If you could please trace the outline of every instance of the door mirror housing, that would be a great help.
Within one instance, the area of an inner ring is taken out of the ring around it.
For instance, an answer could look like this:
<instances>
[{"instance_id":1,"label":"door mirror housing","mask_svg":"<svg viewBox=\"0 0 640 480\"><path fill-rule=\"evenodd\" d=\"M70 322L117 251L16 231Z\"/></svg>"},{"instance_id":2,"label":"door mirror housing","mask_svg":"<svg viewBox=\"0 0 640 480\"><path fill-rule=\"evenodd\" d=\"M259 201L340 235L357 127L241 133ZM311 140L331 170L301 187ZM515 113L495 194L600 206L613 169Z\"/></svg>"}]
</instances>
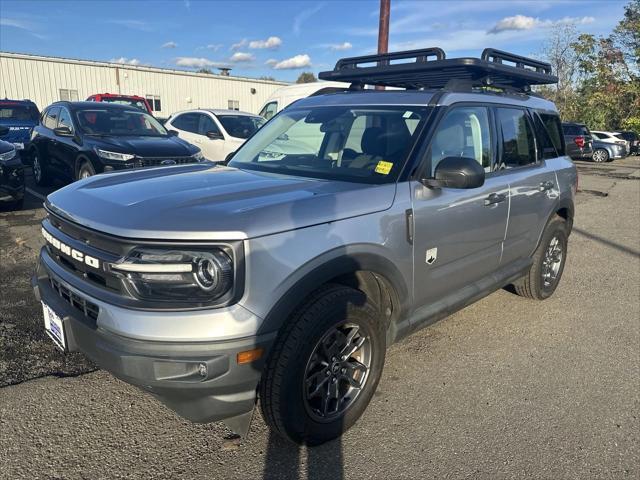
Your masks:
<instances>
[{"instance_id":1,"label":"door mirror housing","mask_svg":"<svg viewBox=\"0 0 640 480\"><path fill-rule=\"evenodd\" d=\"M74 135L72 131L69 127L65 126L61 126L54 129L53 131L56 136L65 137L70 137Z\"/></svg>"},{"instance_id":2,"label":"door mirror housing","mask_svg":"<svg viewBox=\"0 0 640 480\"><path fill-rule=\"evenodd\" d=\"M0 126L0 137L7 135L9 131L9 128L5 126Z\"/></svg>"},{"instance_id":3,"label":"door mirror housing","mask_svg":"<svg viewBox=\"0 0 640 480\"><path fill-rule=\"evenodd\" d=\"M444 187L462 189L468 189L481 187L484 183L485 179L485 172L483 167L474 159L466 157L446 157L439 162L436 166L433 179L427 179L422 182L427 186L436 187Z\"/></svg>"},{"instance_id":4,"label":"door mirror housing","mask_svg":"<svg viewBox=\"0 0 640 480\"><path fill-rule=\"evenodd\" d=\"M220 132L216 131L209 131L204 135L210 139L215 140L222 139L224 138L222 134Z\"/></svg>"}]
</instances>

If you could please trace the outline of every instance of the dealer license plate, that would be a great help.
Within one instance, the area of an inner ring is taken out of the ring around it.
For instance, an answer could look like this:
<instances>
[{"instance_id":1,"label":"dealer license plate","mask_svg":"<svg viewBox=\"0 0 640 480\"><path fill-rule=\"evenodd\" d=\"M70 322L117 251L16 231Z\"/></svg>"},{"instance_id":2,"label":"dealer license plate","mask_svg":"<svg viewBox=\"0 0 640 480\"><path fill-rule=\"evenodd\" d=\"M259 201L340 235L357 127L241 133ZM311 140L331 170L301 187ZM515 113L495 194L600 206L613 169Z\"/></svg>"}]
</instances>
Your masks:
<instances>
[{"instance_id":1,"label":"dealer license plate","mask_svg":"<svg viewBox=\"0 0 640 480\"><path fill-rule=\"evenodd\" d=\"M42 303L45 327L45 331L58 347L64 351L66 351L66 346L63 322L59 316L53 309L43 302Z\"/></svg>"}]
</instances>

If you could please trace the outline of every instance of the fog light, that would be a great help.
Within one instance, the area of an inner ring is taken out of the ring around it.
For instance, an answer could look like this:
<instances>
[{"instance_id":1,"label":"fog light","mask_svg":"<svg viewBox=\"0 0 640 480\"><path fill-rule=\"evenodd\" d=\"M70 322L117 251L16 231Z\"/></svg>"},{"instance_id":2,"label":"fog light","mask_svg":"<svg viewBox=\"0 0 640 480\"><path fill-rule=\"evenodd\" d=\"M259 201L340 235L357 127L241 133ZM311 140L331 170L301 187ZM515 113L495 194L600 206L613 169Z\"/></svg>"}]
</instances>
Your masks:
<instances>
[{"instance_id":1,"label":"fog light","mask_svg":"<svg viewBox=\"0 0 640 480\"><path fill-rule=\"evenodd\" d=\"M204 363L199 363L198 368L198 372L201 377L207 377L208 372L207 365Z\"/></svg>"}]
</instances>

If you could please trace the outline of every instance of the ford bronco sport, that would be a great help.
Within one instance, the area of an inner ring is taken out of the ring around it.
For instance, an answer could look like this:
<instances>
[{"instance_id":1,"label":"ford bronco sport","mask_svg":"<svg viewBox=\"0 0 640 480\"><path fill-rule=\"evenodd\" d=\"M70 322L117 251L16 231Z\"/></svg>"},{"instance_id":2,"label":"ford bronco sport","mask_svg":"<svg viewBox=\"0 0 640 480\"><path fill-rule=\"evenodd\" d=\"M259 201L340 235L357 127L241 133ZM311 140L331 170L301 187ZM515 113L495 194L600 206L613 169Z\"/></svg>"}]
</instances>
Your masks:
<instances>
[{"instance_id":1,"label":"ford bronco sport","mask_svg":"<svg viewBox=\"0 0 640 480\"><path fill-rule=\"evenodd\" d=\"M379 382L389 344L509 284L522 296L540 301L552 295L562 275L573 218L577 178L575 166L565 154L560 120L553 104L529 92L532 85L556 82L548 64L487 48L481 58L447 59L439 48L339 60L333 71L321 73L321 78L351 83L345 91L302 99L276 115L235 153L228 166L185 165L100 175L74 183L48 196L42 230L45 239L33 285L43 308L47 334L65 351L82 351L104 369L150 393L179 414L195 422L225 421L236 432L246 434L257 398L269 427L292 441L314 445L339 436L362 415ZM364 85L401 87L390 91L367 90Z\"/></svg>"}]
</instances>

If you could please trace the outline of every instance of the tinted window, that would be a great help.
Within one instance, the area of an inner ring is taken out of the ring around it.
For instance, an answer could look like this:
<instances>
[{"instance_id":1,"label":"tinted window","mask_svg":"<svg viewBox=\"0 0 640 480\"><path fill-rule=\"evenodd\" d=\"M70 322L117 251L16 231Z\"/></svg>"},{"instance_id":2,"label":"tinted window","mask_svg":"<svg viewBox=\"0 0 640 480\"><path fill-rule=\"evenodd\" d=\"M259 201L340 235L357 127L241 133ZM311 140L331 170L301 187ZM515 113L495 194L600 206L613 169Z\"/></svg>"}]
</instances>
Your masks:
<instances>
[{"instance_id":1,"label":"tinted window","mask_svg":"<svg viewBox=\"0 0 640 480\"><path fill-rule=\"evenodd\" d=\"M264 106L260 113L260 116L264 117L267 121L271 118L276 114L277 110L277 102L271 102Z\"/></svg>"},{"instance_id":2,"label":"tinted window","mask_svg":"<svg viewBox=\"0 0 640 480\"><path fill-rule=\"evenodd\" d=\"M11 119L19 121L24 121L37 122L39 117L39 112L35 106L27 105L17 105L1 104L0 102L0 119Z\"/></svg>"},{"instance_id":3,"label":"tinted window","mask_svg":"<svg viewBox=\"0 0 640 480\"><path fill-rule=\"evenodd\" d=\"M199 132L199 120L200 114L196 113L186 113L180 115L174 120L170 123L176 128L188 132L198 134Z\"/></svg>"},{"instance_id":4,"label":"tinted window","mask_svg":"<svg viewBox=\"0 0 640 480\"><path fill-rule=\"evenodd\" d=\"M213 132L220 133L218 127L209 115L203 114L199 114L200 120L199 118L199 123L198 134L205 135L209 132Z\"/></svg>"},{"instance_id":5,"label":"tinted window","mask_svg":"<svg viewBox=\"0 0 640 480\"><path fill-rule=\"evenodd\" d=\"M44 120L44 126L50 129L54 129L57 127L57 123L60 109L60 107L52 107L47 110Z\"/></svg>"},{"instance_id":6,"label":"tinted window","mask_svg":"<svg viewBox=\"0 0 640 480\"><path fill-rule=\"evenodd\" d=\"M89 135L139 136L163 136L168 134L163 126L152 116L144 112L138 110L100 109L97 102L96 108L92 109L82 110L75 112L77 124L82 131Z\"/></svg>"},{"instance_id":7,"label":"tinted window","mask_svg":"<svg viewBox=\"0 0 640 480\"><path fill-rule=\"evenodd\" d=\"M558 155L564 155L564 142L560 120L559 116L554 114L540 113L539 117L549 138L553 144Z\"/></svg>"},{"instance_id":8,"label":"tinted window","mask_svg":"<svg viewBox=\"0 0 640 480\"><path fill-rule=\"evenodd\" d=\"M239 115L218 115L217 117L223 127L230 136L244 139L248 138L256 132L265 122L263 118L255 116Z\"/></svg>"},{"instance_id":9,"label":"tinted window","mask_svg":"<svg viewBox=\"0 0 640 480\"><path fill-rule=\"evenodd\" d=\"M497 169L514 168L528 165L536 162L536 154L534 136L525 111L517 109L507 108L497 108L497 119L500 127L502 148L500 161Z\"/></svg>"},{"instance_id":10,"label":"tinted window","mask_svg":"<svg viewBox=\"0 0 640 480\"><path fill-rule=\"evenodd\" d=\"M431 144L431 174L433 174L438 163L446 157L465 157L475 159L487 172L491 170L491 161L492 157L489 122L487 109L483 107L457 107L448 112L439 125Z\"/></svg>"},{"instance_id":11,"label":"tinted window","mask_svg":"<svg viewBox=\"0 0 640 480\"><path fill-rule=\"evenodd\" d=\"M368 107L326 106L311 108L288 108L282 111L256 133L238 150L230 164L237 168L301 176L377 184L393 182L402 169L415 138L407 123L416 119L420 125L426 117L428 109L424 107ZM352 129L358 129L356 136L360 139L359 151L346 147L347 139L353 138Z\"/></svg>"},{"instance_id":12,"label":"tinted window","mask_svg":"<svg viewBox=\"0 0 640 480\"><path fill-rule=\"evenodd\" d=\"M69 113L66 108L61 108L60 110L58 123L58 127L66 126L67 127L71 130L73 130L73 124Z\"/></svg>"}]
</instances>

